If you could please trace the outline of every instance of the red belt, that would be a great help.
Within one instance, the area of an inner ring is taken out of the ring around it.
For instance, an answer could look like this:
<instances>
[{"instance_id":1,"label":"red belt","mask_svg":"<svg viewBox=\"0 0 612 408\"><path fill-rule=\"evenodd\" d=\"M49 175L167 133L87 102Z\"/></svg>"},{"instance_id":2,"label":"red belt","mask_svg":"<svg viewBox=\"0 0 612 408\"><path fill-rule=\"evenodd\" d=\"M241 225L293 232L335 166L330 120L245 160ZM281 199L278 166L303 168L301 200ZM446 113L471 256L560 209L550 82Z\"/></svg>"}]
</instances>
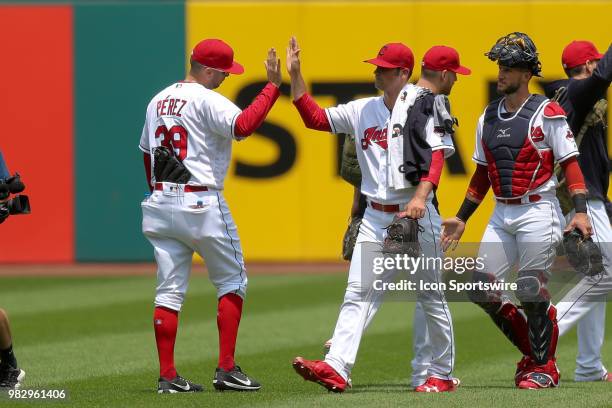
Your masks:
<instances>
[{"instance_id":1,"label":"red belt","mask_svg":"<svg viewBox=\"0 0 612 408\"><path fill-rule=\"evenodd\" d=\"M394 204L386 205L371 201L368 201L370 205L372 208L382 212L393 213L399 212L400 210L400 205L398 204Z\"/></svg>"},{"instance_id":2,"label":"red belt","mask_svg":"<svg viewBox=\"0 0 612 408\"><path fill-rule=\"evenodd\" d=\"M497 198L497 201L508 205L516 205L523 204L522 198L509 199L505 199ZM531 203L538 202L541 198L541 196L537 194L533 194L533 195L528 196L528 201Z\"/></svg>"},{"instance_id":3,"label":"red belt","mask_svg":"<svg viewBox=\"0 0 612 408\"><path fill-rule=\"evenodd\" d=\"M186 192L195 192L208 191L208 187L204 186L186 185L184 185L183 191ZM163 189L163 183L155 183L155 190L162 191ZM170 186L171 190L176 188L174 186Z\"/></svg>"}]
</instances>

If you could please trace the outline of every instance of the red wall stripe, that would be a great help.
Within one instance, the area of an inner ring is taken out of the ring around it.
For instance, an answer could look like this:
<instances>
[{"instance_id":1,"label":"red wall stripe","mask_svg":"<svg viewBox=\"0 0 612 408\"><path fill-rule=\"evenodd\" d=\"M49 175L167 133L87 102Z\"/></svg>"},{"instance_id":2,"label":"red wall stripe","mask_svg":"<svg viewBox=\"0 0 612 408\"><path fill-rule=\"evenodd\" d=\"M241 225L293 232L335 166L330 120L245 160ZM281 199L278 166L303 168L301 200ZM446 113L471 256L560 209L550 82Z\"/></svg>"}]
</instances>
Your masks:
<instances>
[{"instance_id":1,"label":"red wall stripe","mask_svg":"<svg viewBox=\"0 0 612 408\"><path fill-rule=\"evenodd\" d=\"M29 195L33 214L22 216L10 216L0 227L0 262L69 262L74 260L73 115L73 14L71 6L0 6L0 111L3 115L0 133L0 148L11 172L20 171L27 188L25 193Z\"/></svg>"}]
</instances>

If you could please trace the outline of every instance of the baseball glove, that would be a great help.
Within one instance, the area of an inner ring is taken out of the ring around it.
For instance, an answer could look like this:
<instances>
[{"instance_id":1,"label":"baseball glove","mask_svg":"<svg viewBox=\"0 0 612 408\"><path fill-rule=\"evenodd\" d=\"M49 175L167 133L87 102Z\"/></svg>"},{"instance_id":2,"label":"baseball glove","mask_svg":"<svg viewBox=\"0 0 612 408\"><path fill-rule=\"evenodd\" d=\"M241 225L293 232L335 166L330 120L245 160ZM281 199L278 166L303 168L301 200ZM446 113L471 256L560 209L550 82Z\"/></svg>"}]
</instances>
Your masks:
<instances>
[{"instance_id":1,"label":"baseball glove","mask_svg":"<svg viewBox=\"0 0 612 408\"><path fill-rule=\"evenodd\" d=\"M598 246L590 237L585 239L582 233L578 229L574 229L564 234L563 245L567 259L571 266L579 273L589 276L597 275L603 271L603 261L602 254Z\"/></svg>"},{"instance_id":2,"label":"baseball glove","mask_svg":"<svg viewBox=\"0 0 612 408\"><path fill-rule=\"evenodd\" d=\"M418 233L423 232L423 228L418 224L418 220L407 217L400 218L395 216L392 223L387 228L387 235L383 244L382 252L388 254L406 254L413 257L420 257L421 249L418 239Z\"/></svg>"},{"instance_id":3,"label":"baseball glove","mask_svg":"<svg viewBox=\"0 0 612 408\"><path fill-rule=\"evenodd\" d=\"M191 175L188 169L176 157L171 150L164 146L161 146L154 149L154 174L156 182L169 182L181 184L185 184L190 180Z\"/></svg>"},{"instance_id":4,"label":"baseball glove","mask_svg":"<svg viewBox=\"0 0 612 408\"><path fill-rule=\"evenodd\" d=\"M350 222L344 235L342 245L342 256L344 260L350 261L352 257L353 252L359 232L360 227L362 222L362 217L353 217Z\"/></svg>"},{"instance_id":5,"label":"baseball glove","mask_svg":"<svg viewBox=\"0 0 612 408\"><path fill-rule=\"evenodd\" d=\"M355 136L348 134L346 134L342 152L341 171L341 177L355 187L360 188L362 176L357 157L355 141Z\"/></svg>"}]
</instances>

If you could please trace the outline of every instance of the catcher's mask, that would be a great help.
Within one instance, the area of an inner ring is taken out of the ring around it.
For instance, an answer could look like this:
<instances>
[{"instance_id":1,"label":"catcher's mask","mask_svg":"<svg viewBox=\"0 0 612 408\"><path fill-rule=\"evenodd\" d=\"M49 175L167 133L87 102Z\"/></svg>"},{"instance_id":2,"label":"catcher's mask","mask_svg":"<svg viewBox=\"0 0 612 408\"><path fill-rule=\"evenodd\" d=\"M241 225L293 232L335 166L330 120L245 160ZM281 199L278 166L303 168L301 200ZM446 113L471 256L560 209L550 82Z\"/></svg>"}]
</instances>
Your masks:
<instances>
[{"instance_id":1,"label":"catcher's mask","mask_svg":"<svg viewBox=\"0 0 612 408\"><path fill-rule=\"evenodd\" d=\"M528 35L520 32L513 32L497 40L495 44L490 51L484 54L492 61L497 61L500 66L525 68L531 71L533 75L540 76L541 68L541 64L538 58L538 53L535 45Z\"/></svg>"}]
</instances>

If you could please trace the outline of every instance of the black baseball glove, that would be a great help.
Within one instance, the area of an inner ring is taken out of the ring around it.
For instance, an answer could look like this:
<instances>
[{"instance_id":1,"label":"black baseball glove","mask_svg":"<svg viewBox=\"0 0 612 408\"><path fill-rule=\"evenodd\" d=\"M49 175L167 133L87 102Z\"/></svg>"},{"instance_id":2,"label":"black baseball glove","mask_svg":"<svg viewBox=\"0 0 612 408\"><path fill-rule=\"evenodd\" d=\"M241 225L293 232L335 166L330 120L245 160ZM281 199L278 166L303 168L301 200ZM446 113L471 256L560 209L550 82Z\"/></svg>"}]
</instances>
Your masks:
<instances>
[{"instance_id":1,"label":"black baseball glove","mask_svg":"<svg viewBox=\"0 0 612 408\"><path fill-rule=\"evenodd\" d=\"M590 237L585 239L583 234L577 229L574 229L565 233L564 232L563 245L567 259L571 266L579 273L589 276L597 275L603 271L603 261L602 254L599 247Z\"/></svg>"},{"instance_id":2,"label":"black baseball glove","mask_svg":"<svg viewBox=\"0 0 612 408\"><path fill-rule=\"evenodd\" d=\"M190 180L191 176L189 170L185 167L183 163L179 161L171 150L164 146L154 148L154 174L156 182L169 182L181 184L185 184Z\"/></svg>"},{"instance_id":3,"label":"black baseball glove","mask_svg":"<svg viewBox=\"0 0 612 408\"><path fill-rule=\"evenodd\" d=\"M413 257L420 257L421 249L418 239L418 233L423 231L423 228L418 224L418 220L406 217L400 218L395 216L392 223L387 228L387 236L383 244L382 252L388 254L406 254Z\"/></svg>"},{"instance_id":4,"label":"black baseball glove","mask_svg":"<svg viewBox=\"0 0 612 408\"><path fill-rule=\"evenodd\" d=\"M357 238L359 233L359 229L361 225L362 221L362 217L353 217L350 222L344 235L342 245L342 256L344 260L350 261L352 257Z\"/></svg>"}]
</instances>

